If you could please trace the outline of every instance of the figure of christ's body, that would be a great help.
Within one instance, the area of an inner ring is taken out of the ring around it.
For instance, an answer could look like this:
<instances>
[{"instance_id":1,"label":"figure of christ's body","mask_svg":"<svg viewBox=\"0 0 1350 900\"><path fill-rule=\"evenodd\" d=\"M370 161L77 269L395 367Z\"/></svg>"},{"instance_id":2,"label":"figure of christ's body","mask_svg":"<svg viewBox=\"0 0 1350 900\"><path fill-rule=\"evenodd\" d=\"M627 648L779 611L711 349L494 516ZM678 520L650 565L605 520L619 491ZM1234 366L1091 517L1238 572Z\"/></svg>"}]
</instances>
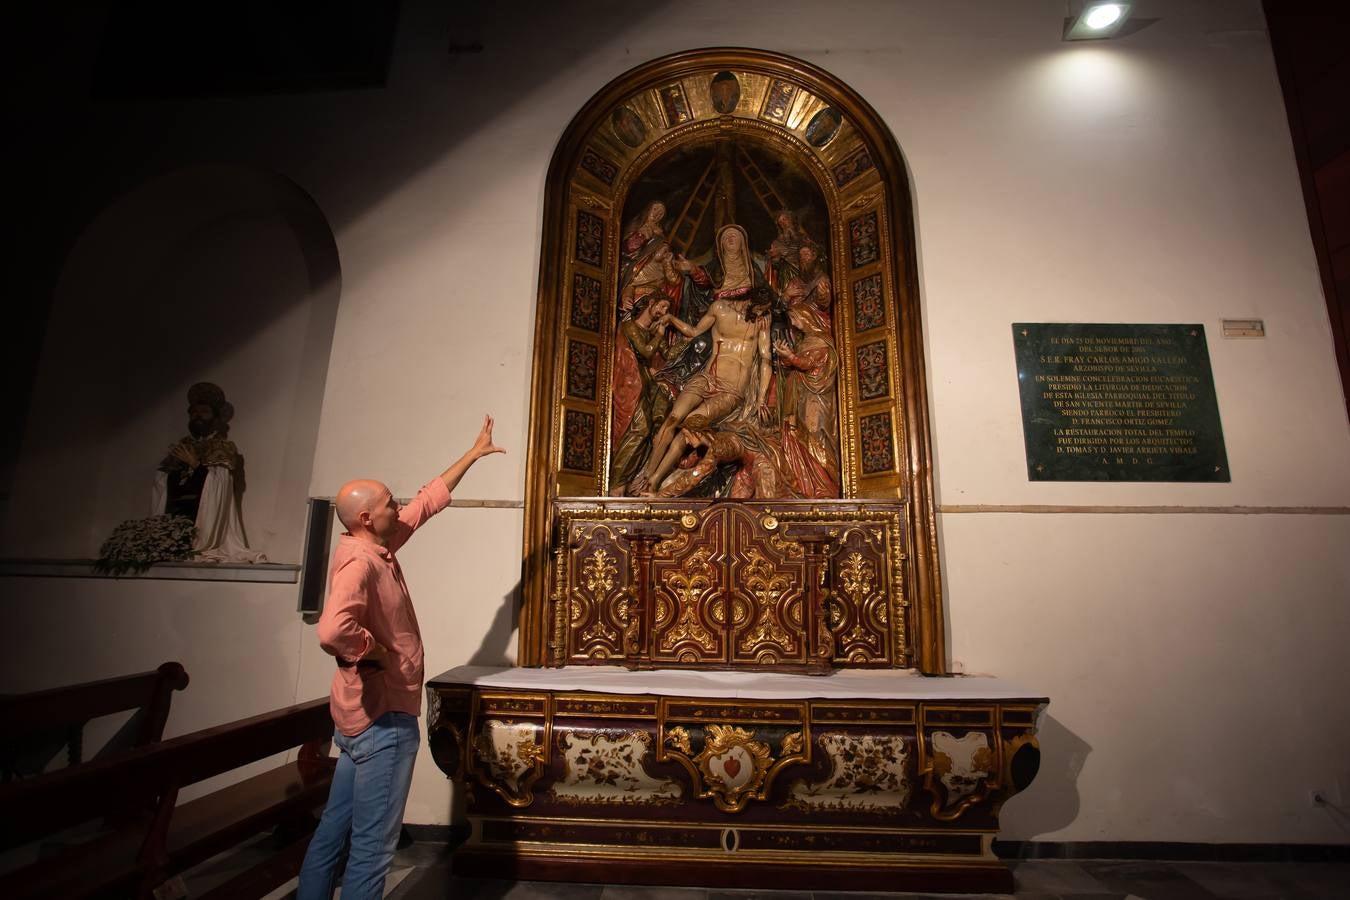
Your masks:
<instances>
[{"instance_id":1,"label":"figure of christ's body","mask_svg":"<svg viewBox=\"0 0 1350 900\"><path fill-rule=\"evenodd\" d=\"M669 324L691 339L711 330L713 353L705 368L686 382L656 436L646 467L634 478L633 494L652 495L690 446L680 430L686 425L703 431L726 419L741 406L752 383L758 374L757 409L762 414L767 410L765 399L770 381L771 365L768 317L748 322L746 313L751 301L747 295L736 299L715 299L701 320L692 326L666 314L658 324Z\"/></svg>"}]
</instances>

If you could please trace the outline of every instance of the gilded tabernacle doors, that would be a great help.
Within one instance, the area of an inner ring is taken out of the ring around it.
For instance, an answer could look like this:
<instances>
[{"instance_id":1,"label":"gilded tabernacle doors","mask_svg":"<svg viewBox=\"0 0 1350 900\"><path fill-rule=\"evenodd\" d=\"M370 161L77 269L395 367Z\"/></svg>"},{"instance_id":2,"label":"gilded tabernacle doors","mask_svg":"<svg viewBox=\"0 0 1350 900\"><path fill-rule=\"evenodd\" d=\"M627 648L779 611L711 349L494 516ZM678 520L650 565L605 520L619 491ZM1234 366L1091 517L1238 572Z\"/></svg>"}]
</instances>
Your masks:
<instances>
[{"instance_id":1,"label":"gilded tabernacle doors","mask_svg":"<svg viewBox=\"0 0 1350 900\"><path fill-rule=\"evenodd\" d=\"M637 68L600 91L573 120L554 154L546 190L525 519L525 561L520 663L544 665L558 652L550 581L552 505L561 498L601 496L653 501L731 498L757 502L876 499L902 503L904 545L898 556L910 626L903 654L878 647L875 656L935 673L945 670L923 358L910 199L903 161L886 125L856 93L827 73L791 57L751 50L706 50L677 54ZM736 590L759 591L755 617L732 598L677 604L668 598L711 596L694 557L682 557L676 570L649 561L662 592L651 607L652 659L725 664L770 656L807 665L809 621L800 603L802 563L787 559L737 559ZM616 656L630 655L620 623L595 621L593 634L612 640Z\"/></svg>"},{"instance_id":2,"label":"gilded tabernacle doors","mask_svg":"<svg viewBox=\"0 0 1350 900\"><path fill-rule=\"evenodd\" d=\"M557 545L549 604L549 666L622 664L631 668L760 669L820 673L839 667L904 668L911 663L915 611L905 598L902 505L892 501L778 501L771 503L691 503L600 498L557 501Z\"/></svg>"},{"instance_id":3,"label":"gilded tabernacle doors","mask_svg":"<svg viewBox=\"0 0 1350 900\"><path fill-rule=\"evenodd\" d=\"M773 513L725 503L698 513L670 509L651 515L624 505L593 508L570 506L564 514L568 536L567 564L559 569L556 615L566 626L552 656L556 665L621 661L634 667L734 668L748 666L825 671L830 668L830 644L825 623L819 554L808 554L803 543L785 540Z\"/></svg>"},{"instance_id":4,"label":"gilded tabernacle doors","mask_svg":"<svg viewBox=\"0 0 1350 900\"><path fill-rule=\"evenodd\" d=\"M809 585L808 566L800 546L762 540L765 531L752 510L728 506L707 519L712 528L690 538L703 544L690 552L673 555L653 561L652 583L655 600L651 652L654 665L722 663L733 665L806 665L816 658L829 659L828 646L818 647L814 635L823 631L815 620L823 613ZM711 583L711 590L700 590L703 583ZM702 621L713 627L705 630Z\"/></svg>"}]
</instances>

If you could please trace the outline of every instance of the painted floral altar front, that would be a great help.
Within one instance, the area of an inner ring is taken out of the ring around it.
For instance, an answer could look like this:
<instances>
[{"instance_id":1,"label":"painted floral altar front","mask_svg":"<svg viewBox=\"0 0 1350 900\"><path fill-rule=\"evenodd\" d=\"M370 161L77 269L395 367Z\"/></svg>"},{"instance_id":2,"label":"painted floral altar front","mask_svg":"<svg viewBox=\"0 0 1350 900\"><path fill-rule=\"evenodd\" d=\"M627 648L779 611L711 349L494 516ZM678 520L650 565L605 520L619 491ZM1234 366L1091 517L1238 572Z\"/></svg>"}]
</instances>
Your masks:
<instances>
[{"instance_id":1,"label":"painted floral altar front","mask_svg":"<svg viewBox=\"0 0 1350 900\"><path fill-rule=\"evenodd\" d=\"M651 883L790 885L866 889L1012 890L1011 875L991 853L1001 805L1034 778L1040 754L1033 734L1043 700L989 680L935 679L895 671L849 672L845 685L807 675L778 675L800 683L803 696L820 693L836 695L809 699L699 697L542 688L539 678L548 670L462 669L447 672L428 684L430 745L437 764L465 790L472 837L456 854L455 871L464 875ZM610 676L655 687L692 673L615 671ZM552 675L568 685L570 669Z\"/></svg>"}]
</instances>

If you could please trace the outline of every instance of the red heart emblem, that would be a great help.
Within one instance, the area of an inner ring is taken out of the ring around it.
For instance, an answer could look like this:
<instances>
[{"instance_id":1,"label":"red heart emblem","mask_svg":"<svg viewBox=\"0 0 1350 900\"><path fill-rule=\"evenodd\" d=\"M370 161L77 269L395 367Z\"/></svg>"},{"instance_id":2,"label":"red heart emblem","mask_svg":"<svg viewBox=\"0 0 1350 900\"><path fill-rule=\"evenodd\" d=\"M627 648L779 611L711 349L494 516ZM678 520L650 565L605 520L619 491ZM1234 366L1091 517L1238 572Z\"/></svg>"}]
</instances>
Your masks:
<instances>
[{"instance_id":1,"label":"red heart emblem","mask_svg":"<svg viewBox=\"0 0 1350 900\"><path fill-rule=\"evenodd\" d=\"M723 762L723 768L729 777L735 778L741 769L741 763L736 757L730 757Z\"/></svg>"}]
</instances>

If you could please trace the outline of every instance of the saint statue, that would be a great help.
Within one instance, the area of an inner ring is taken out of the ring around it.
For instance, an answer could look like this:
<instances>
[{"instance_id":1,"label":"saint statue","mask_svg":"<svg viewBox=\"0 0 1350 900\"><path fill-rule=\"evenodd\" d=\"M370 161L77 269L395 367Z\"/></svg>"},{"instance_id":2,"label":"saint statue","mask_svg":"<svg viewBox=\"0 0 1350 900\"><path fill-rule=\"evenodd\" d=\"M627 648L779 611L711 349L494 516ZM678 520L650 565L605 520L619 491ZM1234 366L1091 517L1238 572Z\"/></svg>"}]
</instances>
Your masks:
<instances>
[{"instance_id":1,"label":"saint statue","mask_svg":"<svg viewBox=\"0 0 1350 900\"><path fill-rule=\"evenodd\" d=\"M809 243L810 239L801 228L796 213L789 210L782 210L775 217L777 234L770 246L768 253L769 266L766 274L770 285L781 294L792 280L800 274L799 251L804 244Z\"/></svg>"},{"instance_id":2,"label":"saint statue","mask_svg":"<svg viewBox=\"0 0 1350 900\"><path fill-rule=\"evenodd\" d=\"M234 443L227 438L229 423L235 411L220 386L202 381L188 390L188 434L170 446L157 471L152 492L151 515L170 514L192 519L198 530L192 546L198 559L217 562L266 562L264 555L249 549L243 529L238 497L242 491L243 461Z\"/></svg>"},{"instance_id":3,"label":"saint statue","mask_svg":"<svg viewBox=\"0 0 1350 900\"><path fill-rule=\"evenodd\" d=\"M833 303L832 287L827 268L818 245L808 239L798 249L799 264L796 272L782 292L784 300L789 309L804 307L814 315L827 336L832 336L833 330L831 307Z\"/></svg>"},{"instance_id":4,"label":"saint statue","mask_svg":"<svg viewBox=\"0 0 1350 900\"><path fill-rule=\"evenodd\" d=\"M836 401L838 358L827 324L816 305L803 302L789 308L790 322L800 337L793 346L781 341L774 344L775 355L787 374L782 395L782 447L796 495L807 498L839 497L841 479L838 452L839 440Z\"/></svg>"}]
</instances>

